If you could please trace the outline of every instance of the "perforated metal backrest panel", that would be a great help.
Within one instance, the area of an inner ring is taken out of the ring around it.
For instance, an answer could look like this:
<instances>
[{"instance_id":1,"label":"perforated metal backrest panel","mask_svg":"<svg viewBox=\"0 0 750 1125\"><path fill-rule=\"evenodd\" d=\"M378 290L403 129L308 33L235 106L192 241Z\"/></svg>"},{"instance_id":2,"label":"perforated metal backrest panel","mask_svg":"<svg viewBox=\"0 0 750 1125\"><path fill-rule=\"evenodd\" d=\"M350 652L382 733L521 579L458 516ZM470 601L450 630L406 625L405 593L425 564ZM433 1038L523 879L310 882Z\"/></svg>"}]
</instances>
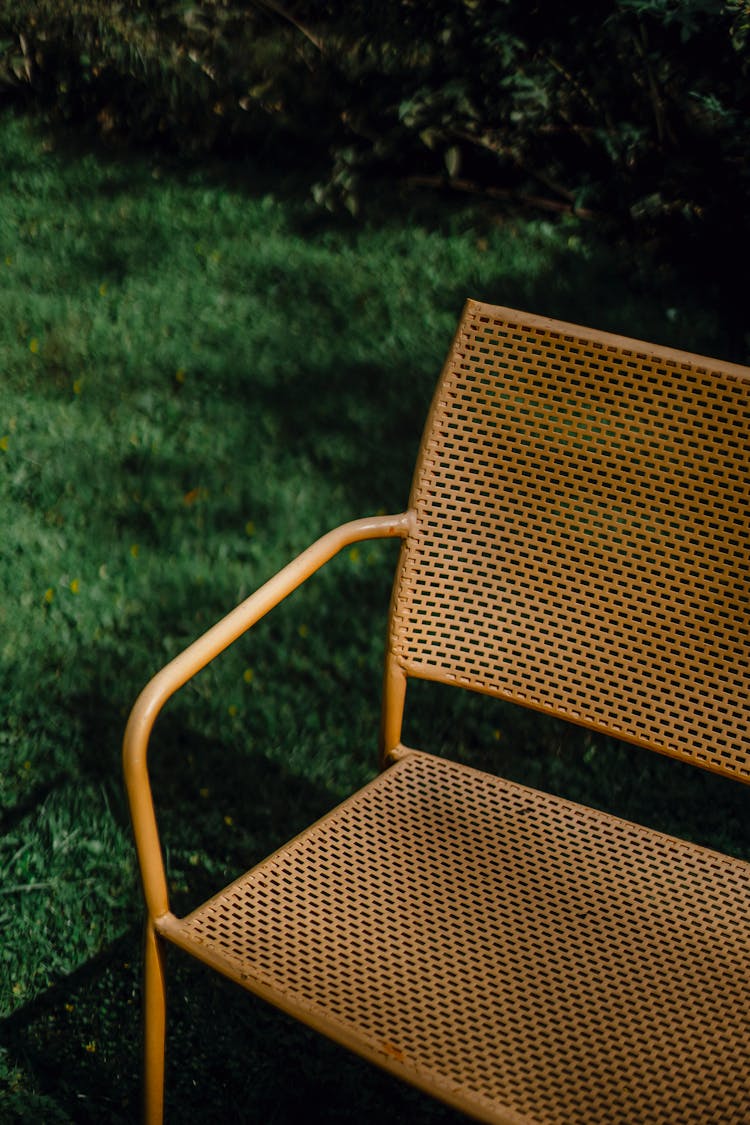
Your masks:
<instances>
[{"instance_id":1,"label":"perforated metal backrest panel","mask_svg":"<svg viewBox=\"0 0 750 1125\"><path fill-rule=\"evenodd\" d=\"M391 646L408 674L456 683L518 702L750 781L750 370L475 302L468 303L436 394L417 466L411 500L418 530L406 543L395 591Z\"/></svg>"}]
</instances>

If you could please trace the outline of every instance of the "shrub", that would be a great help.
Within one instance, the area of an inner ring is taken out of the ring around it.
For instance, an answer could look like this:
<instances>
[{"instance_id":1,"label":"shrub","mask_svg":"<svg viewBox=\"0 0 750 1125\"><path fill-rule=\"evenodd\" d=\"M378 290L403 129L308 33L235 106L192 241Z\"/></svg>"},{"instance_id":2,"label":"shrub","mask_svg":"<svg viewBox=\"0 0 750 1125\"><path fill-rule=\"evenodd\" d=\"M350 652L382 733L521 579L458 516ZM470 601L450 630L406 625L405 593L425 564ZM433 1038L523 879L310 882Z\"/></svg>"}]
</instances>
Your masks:
<instances>
[{"instance_id":1,"label":"shrub","mask_svg":"<svg viewBox=\"0 0 750 1125\"><path fill-rule=\"evenodd\" d=\"M368 3L255 0L143 0L127 5L111 0L29 0L0 14L0 71L7 93L33 100L54 117L90 123L103 133L202 154L271 151L275 159L310 165L317 201L330 207L343 204L354 210L375 173L531 201L550 210L596 210L652 233L706 231L736 241L750 201L747 175L750 11L746 0L590 0L570 9L549 0L485 5L476 0L442 0L426 5L407 0L386 0L374 14Z\"/></svg>"}]
</instances>

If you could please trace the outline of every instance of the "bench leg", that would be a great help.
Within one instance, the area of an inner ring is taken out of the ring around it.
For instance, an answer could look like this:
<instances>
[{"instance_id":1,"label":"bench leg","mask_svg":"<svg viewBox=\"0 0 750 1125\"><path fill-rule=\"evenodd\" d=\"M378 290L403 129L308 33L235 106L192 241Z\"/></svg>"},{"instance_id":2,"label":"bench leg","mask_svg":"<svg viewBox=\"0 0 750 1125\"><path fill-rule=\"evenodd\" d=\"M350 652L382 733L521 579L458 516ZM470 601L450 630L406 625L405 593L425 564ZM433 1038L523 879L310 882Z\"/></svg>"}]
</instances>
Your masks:
<instances>
[{"instance_id":1,"label":"bench leg","mask_svg":"<svg viewBox=\"0 0 750 1125\"><path fill-rule=\"evenodd\" d=\"M146 924L145 936L144 992L144 1125L162 1125L163 1117L166 1003L163 957L163 943L149 919Z\"/></svg>"}]
</instances>

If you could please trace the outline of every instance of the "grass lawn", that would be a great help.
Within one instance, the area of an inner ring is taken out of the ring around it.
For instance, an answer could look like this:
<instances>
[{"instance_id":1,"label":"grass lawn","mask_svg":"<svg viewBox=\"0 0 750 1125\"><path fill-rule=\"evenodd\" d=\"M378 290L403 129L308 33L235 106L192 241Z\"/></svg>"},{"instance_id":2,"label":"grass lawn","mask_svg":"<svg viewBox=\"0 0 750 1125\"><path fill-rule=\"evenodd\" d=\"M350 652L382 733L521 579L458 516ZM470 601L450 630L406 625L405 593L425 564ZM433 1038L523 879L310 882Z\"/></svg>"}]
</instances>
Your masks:
<instances>
[{"instance_id":1,"label":"grass lawn","mask_svg":"<svg viewBox=\"0 0 750 1125\"><path fill-rule=\"evenodd\" d=\"M0 119L0 373L1 583L0 870L0 1121L129 1122L138 1119L140 896L121 779L120 739L128 711L140 687L161 664L327 528L359 515L403 509L425 410L466 295L734 359L719 315L670 271L639 270L592 228L396 196L355 220L325 218L290 184L248 167L200 169L90 152L10 116ZM396 547L382 542L349 550L238 643L170 704L159 726L152 760L175 908L200 901L372 774L375 762L382 640ZM169 958L172 1021L167 1089L171 1121L450 1122L459 1116L396 1084L175 954ZM728 850L749 855L747 793L708 775L480 699L416 685L409 739Z\"/></svg>"}]
</instances>

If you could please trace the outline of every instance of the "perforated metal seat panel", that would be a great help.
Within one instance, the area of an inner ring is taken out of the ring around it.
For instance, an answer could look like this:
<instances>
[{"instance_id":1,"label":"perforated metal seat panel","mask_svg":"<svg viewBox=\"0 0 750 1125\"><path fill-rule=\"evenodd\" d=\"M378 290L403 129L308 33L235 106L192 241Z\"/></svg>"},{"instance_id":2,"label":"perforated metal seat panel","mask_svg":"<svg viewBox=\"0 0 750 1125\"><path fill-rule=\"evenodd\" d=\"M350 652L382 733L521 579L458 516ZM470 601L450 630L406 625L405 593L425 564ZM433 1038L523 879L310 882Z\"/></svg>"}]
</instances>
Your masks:
<instances>
[{"instance_id":1,"label":"perforated metal seat panel","mask_svg":"<svg viewBox=\"0 0 750 1125\"><path fill-rule=\"evenodd\" d=\"M234 979L382 1065L483 1120L521 1125L637 1125L747 1125L750 1117L750 870L747 864L444 760L412 753L322 820L184 920L169 916L158 925L167 937Z\"/></svg>"},{"instance_id":2,"label":"perforated metal seat panel","mask_svg":"<svg viewBox=\"0 0 750 1125\"><path fill-rule=\"evenodd\" d=\"M468 302L428 419L411 498L417 527L407 546L394 600L391 644L408 674L461 684L549 712L736 777L750 780L750 731L747 720L750 674L750 387L747 369L475 302Z\"/></svg>"}]
</instances>

